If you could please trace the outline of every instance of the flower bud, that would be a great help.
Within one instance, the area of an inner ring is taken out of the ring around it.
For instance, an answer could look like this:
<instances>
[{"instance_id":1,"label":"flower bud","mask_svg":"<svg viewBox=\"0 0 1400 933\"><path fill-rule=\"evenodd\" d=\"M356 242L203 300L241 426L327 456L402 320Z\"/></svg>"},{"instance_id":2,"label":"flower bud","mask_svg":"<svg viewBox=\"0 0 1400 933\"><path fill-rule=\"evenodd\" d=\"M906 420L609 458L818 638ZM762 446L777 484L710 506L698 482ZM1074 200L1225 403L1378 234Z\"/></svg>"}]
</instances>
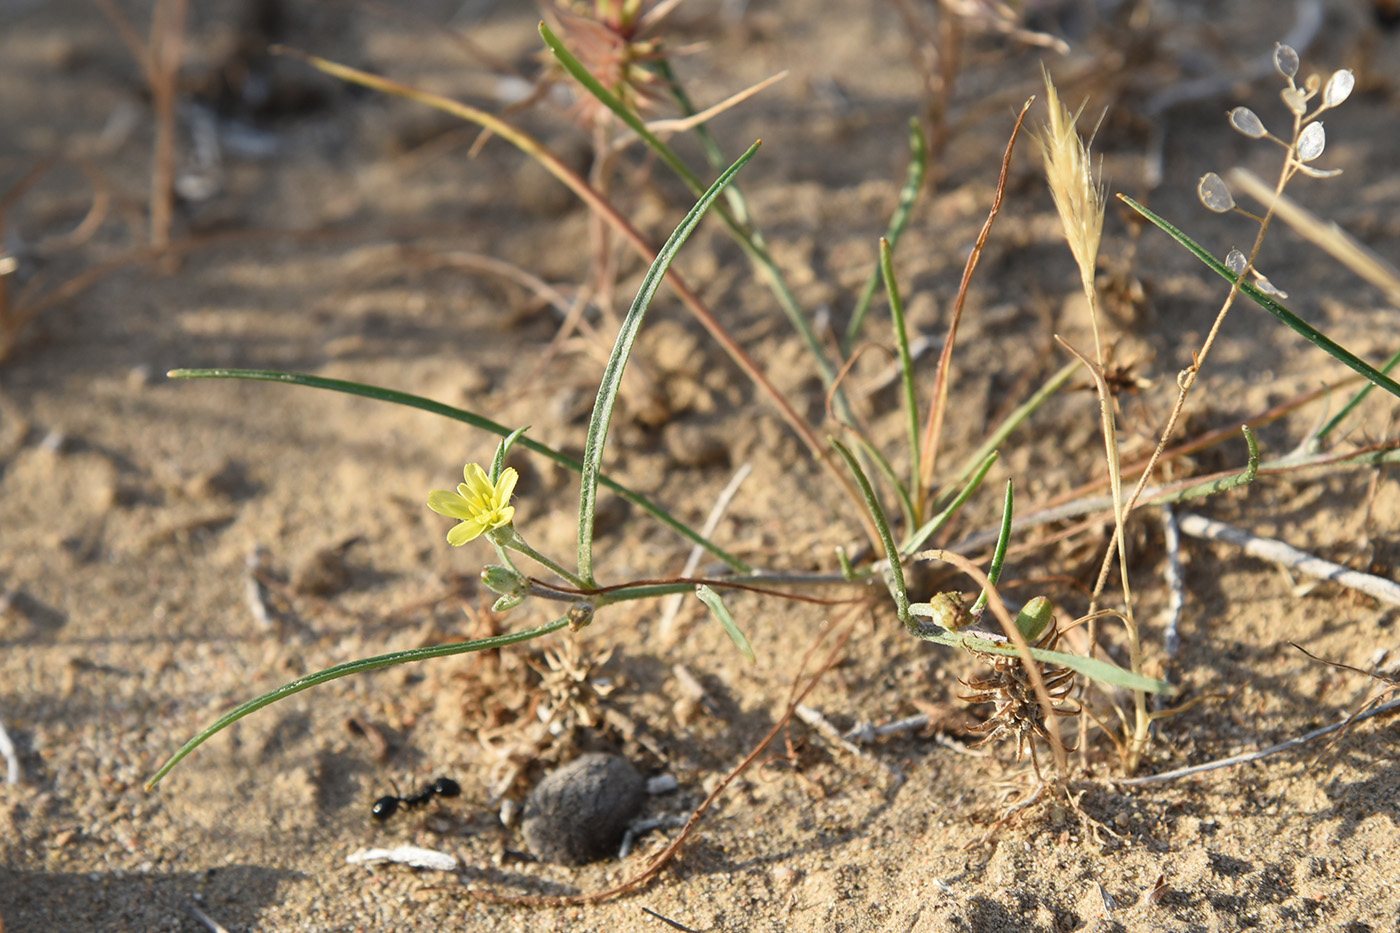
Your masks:
<instances>
[{"instance_id":1,"label":"flower bud","mask_svg":"<svg viewBox=\"0 0 1400 933\"><path fill-rule=\"evenodd\" d=\"M481 571L480 578L485 586L493 592L503 596L523 596L528 590L528 581L518 573L508 568L496 565L489 565Z\"/></svg>"}]
</instances>

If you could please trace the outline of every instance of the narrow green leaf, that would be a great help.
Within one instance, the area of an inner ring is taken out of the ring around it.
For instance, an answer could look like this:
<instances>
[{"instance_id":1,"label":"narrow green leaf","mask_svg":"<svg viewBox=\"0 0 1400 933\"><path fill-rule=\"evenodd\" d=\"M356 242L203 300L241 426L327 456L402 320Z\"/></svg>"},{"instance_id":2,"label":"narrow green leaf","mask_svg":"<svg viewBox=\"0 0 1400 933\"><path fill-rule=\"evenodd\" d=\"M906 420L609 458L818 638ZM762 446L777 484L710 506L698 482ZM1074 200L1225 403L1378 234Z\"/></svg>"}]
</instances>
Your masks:
<instances>
[{"instance_id":1,"label":"narrow green leaf","mask_svg":"<svg viewBox=\"0 0 1400 933\"><path fill-rule=\"evenodd\" d=\"M339 392L392 403L433 413L503 437L511 434L510 429L482 416L415 395L359 383L305 374L261 370L216 368L202 369L173 369L166 374L170 378L191 379L212 378L277 382ZM754 570L748 563L729 553L671 515L663 508L605 475L599 475L599 482L688 540L704 549L737 571L747 573ZM522 447L576 473L582 473L582 462L528 437L521 437L518 442Z\"/></svg>"},{"instance_id":2,"label":"narrow green leaf","mask_svg":"<svg viewBox=\"0 0 1400 933\"><path fill-rule=\"evenodd\" d=\"M911 118L909 122L909 140L911 156L904 184L900 192L897 206L890 219L884 239L888 241L891 253L896 246L909 221L913 208L922 189L929 158L928 146L917 118ZM855 343L884 271L878 266L871 273L852 314L843 342L843 351L848 355Z\"/></svg>"},{"instance_id":3,"label":"narrow green leaf","mask_svg":"<svg viewBox=\"0 0 1400 933\"><path fill-rule=\"evenodd\" d=\"M986 454L974 473L939 514L933 517L906 538L900 549L900 553L907 556L920 549L929 538L946 524L980 486L986 475L999 457L999 453L994 451Z\"/></svg>"},{"instance_id":4,"label":"narrow green leaf","mask_svg":"<svg viewBox=\"0 0 1400 933\"><path fill-rule=\"evenodd\" d=\"M1030 648L1031 655L1038 661L1068 667L1096 681L1132 690L1169 694L1175 693L1177 689L1167 682L1140 675L1105 661L1054 651ZM948 646L1013 657L1019 657L1018 648L1007 643L977 637L967 632L953 633L929 623L916 623L910 626L911 632L920 639ZM911 613L922 616L930 603L911 604Z\"/></svg>"},{"instance_id":5,"label":"narrow green leaf","mask_svg":"<svg viewBox=\"0 0 1400 933\"><path fill-rule=\"evenodd\" d=\"M1012 480L1008 479L1005 493L1002 522L997 542L987 576L991 584L995 586L1001 574L1012 528L1012 521L1014 497ZM984 588L970 610L971 615L980 615L989 601L988 591Z\"/></svg>"},{"instance_id":6,"label":"narrow green leaf","mask_svg":"<svg viewBox=\"0 0 1400 933\"><path fill-rule=\"evenodd\" d=\"M717 210L733 236L753 261L812 356L825 385L831 387L835 380L835 372L808 320L807 315L788 285L785 278L769 253L760 233L740 222L728 208L722 205ZM647 128L640 118L588 71L546 24L540 23L540 34L562 67L626 125L674 171L696 196L703 190L703 184L671 147ZM848 405L844 393L838 388L834 402L838 413L847 414ZM747 218L747 209L739 211L739 216Z\"/></svg>"},{"instance_id":7,"label":"narrow green leaf","mask_svg":"<svg viewBox=\"0 0 1400 933\"><path fill-rule=\"evenodd\" d=\"M698 584L695 588L696 595L708 608L723 627L730 638L746 660L752 663L756 661L756 657L749 641L737 625L718 592L704 584Z\"/></svg>"},{"instance_id":8,"label":"narrow green leaf","mask_svg":"<svg viewBox=\"0 0 1400 933\"><path fill-rule=\"evenodd\" d=\"M912 527L915 523L914 504L909 492L895 472L893 467L885 456L863 436L856 434L856 440L863 452L871 458L877 468L886 479L895 493L900 505L906 528Z\"/></svg>"},{"instance_id":9,"label":"narrow green leaf","mask_svg":"<svg viewBox=\"0 0 1400 933\"><path fill-rule=\"evenodd\" d=\"M910 621L908 596L899 552L895 546L886 515L865 473L852 453L844 444L834 438L829 440L846 461L856 479L881 539L890 570L890 587L895 600L898 618L907 626Z\"/></svg>"},{"instance_id":10,"label":"narrow green leaf","mask_svg":"<svg viewBox=\"0 0 1400 933\"><path fill-rule=\"evenodd\" d=\"M1360 389L1336 415L1331 419L1318 431L1313 440L1319 444L1355 409L1374 388L1374 384L1369 383ZM1391 356L1381 368L1382 372L1388 374L1400 361L1400 351Z\"/></svg>"},{"instance_id":11,"label":"narrow green leaf","mask_svg":"<svg viewBox=\"0 0 1400 933\"><path fill-rule=\"evenodd\" d=\"M492 483L496 483L505 467L505 462L510 449L519 438L529 429L528 425L519 428L509 434L498 444L489 475Z\"/></svg>"},{"instance_id":12,"label":"narrow green leaf","mask_svg":"<svg viewBox=\"0 0 1400 933\"><path fill-rule=\"evenodd\" d=\"M237 707L203 730L183 746L154 773L145 786L149 791L182 760L208 739L233 723L266 706L299 692L339 678L376 669L435 658L502 647L536 638L561 629L569 623L566 616L536 628L473 641L408 650L344 663L298 679Z\"/></svg>"},{"instance_id":13,"label":"narrow green leaf","mask_svg":"<svg viewBox=\"0 0 1400 933\"><path fill-rule=\"evenodd\" d=\"M924 497L920 481L920 440L919 415L913 361L910 351L904 308L893 265L893 246L887 238L880 241L880 257L879 270L883 276L891 311L891 320L899 356L911 474L910 497L914 505L914 513L906 527L912 527L920 517Z\"/></svg>"},{"instance_id":14,"label":"narrow green leaf","mask_svg":"<svg viewBox=\"0 0 1400 933\"><path fill-rule=\"evenodd\" d=\"M681 111L687 117L694 117L699 111L675 75L668 59L661 57L645 65L662 77ZM729 163L714 135L705 122L694 126L693 132L704 152L707 164L715 171L721 170ZM739 184L734 184L725 189L724 198L738 227L747 230L751 229L752 220L747 201Z\"/></svg>"},{"instance_id":15,"label":"narrow green leaf","mask_svg":"<svg viewBox=\"0 0 1400 933\"><path fill-rule=\"evenodd\" d=\"M1400 399L1400 385L1379 370L1357 357L1316 329L1251 283L1242 281L1238 289L1285 324L1337 360L1396 397ZM1223 278L1232 283L1239 279L1234 273L1186 234L1141 204L1120 193L1118 197L1185 247Z\"/></svg>"},{"instance_id":16,"label":"narrow green leaf","mask_svg":"<svg viewBox=\"0 0 1400 933\"><path fill-rule=\"evenodd\" d=\"M621 328L604 372L589 424L583 459L578 534L578 575L589 586L594 585L592 546L601 458L624 369L644 316L676 254L723 189L756 153L761 143L756 142L715 181L686 216L661 249L648 271Z\"/></svg>"}]
</instances>

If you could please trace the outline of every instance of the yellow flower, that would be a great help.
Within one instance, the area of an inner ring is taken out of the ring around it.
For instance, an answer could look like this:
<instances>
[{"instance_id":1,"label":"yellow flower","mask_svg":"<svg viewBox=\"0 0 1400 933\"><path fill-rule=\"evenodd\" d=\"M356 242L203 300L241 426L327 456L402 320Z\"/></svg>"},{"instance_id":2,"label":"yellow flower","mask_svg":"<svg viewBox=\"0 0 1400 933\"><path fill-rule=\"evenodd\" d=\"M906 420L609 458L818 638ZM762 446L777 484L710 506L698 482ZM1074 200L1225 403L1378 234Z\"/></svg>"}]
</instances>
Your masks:
<instances>
[{"instance_id":1,"label":"yellow flower","mask_svg":"<svg viewBox=\"0 0 1400 933\"><path fill-rule=\"evenodd\" d=\"M490 530L507 525L513 520L514 508L509 502L518 478L517 470L505 468L494 486L484 470L478 463L467 463L464 468L464 483L457 485L457 491L434 490L429 493L428 505L434 512L462 520L447 535L448 544L459 547Z\"/></svg>"}]
</instances>

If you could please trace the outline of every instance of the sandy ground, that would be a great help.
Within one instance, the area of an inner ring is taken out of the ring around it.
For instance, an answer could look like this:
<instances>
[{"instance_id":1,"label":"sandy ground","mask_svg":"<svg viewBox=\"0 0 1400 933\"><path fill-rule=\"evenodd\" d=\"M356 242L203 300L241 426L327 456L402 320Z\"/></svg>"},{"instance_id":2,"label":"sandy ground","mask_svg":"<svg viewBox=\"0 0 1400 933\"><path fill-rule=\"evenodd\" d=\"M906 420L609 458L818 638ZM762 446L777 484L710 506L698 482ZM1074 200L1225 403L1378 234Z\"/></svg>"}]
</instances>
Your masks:
<instances>
[{"instance_id":1,"label":"sandy ground","mask_svg":"<svg viewBox=\"0 0 1400 933\"><path fill-rule=\"evenodd\" d=\"M1395 722L1371 719L1337 740L1175 781L1127 787L1110 738L1093 728L1069 786L995 825L1035 784L1005 745L970 751L975 712L955 695L980 669L970 657L905 636L887 602L866 611L807 703L841 729L926 713L932 725L850 752L796 720L722 796L673 863L648 887L598 905L533 907L479 901L468 888L510 896L587 894L634 876L677 830L651 832L631 856L575 869L533 862L499 819L493 784L518 801L548 767L584 746L622 751L645 776L674 775L678 789L646 801L646 815L684 817L784 714L801 660L811 672L839 636L847 610L741 595L729 599L758 656L748 665L697 604L667 626L652 603L609 610L579 635L347 678L266 708L209 742L150 793L142 784L182 742L230 707L298 676L358 657L529 627L549 618L537 606L494 617L475 575L493 556L482 541L454 551L424 499L493 451L495 438L439 417L345 395L259 383L167 381L174 366L251 366L354 379L465 406L576 454L617 317L589 316L587 334L546 355L561 318L520 286L464 264L463 254L497 258L571 294L592 276L589 216L500 139L469 158L474 133L418 104L351 90L286 59L276 63L269 108L219 116L220 165L195 160L198 115L182 120L182 174L213 191L176 217L177 262L120 261L143 242L153 120L138 68L107 20L86 1L0 2L0 180L7 188L43 158L59 159L5 214L5 246L24 260L8 289L12 302L32 275L48 288L115 258L110 274L38 316L0 369L0 719L16 747L19 783L0 785L0 917L4 931L202 931L193 906L229 930L664 930L813 930L1393 930L1400 926ZM1246 77L1292 23L1292 4L1159 2L1134 24L1087 3L1035 4L1043 26L1070 40L1069 55L969 36L944 151L897 256L912 327L940 343L967 251L986 215L1013 115L1049 65L1070 102L1110 108L1095 141L1113 190L1144 198L1220 252L1249 245L1250 224L1202 211L1192 191L1201 172L1243 165L1274 172L1278 151L1231 132L1222 114L1239 102L1280 123L1277 77ZM784 68L789 78L713 124L727 152L765 139L742 184L799 299L841 327L869 271L907 162L906 125L928 102L895 7L861 2L723 4L694 0L666 33L695 100L706 105ZM1314 662L1287 643L1354 666L1393 672L1396 610L1332 585L1313 585L1227 547L1188 539L1181 651L1165 657L1162 519L1148 508L1131 520L1132 572L1151 667L1200 703L1158 724L1144 774L1264 747L1337 721L1373 694L1373 680ZM737 467L754 467L714 536L751 562L797 570L834 569L833 547L860 543L859 524L775 413L669 294L646 323L605 468L688 521L700 522ZM945 459L959 462L995 420L1068 359L1050 335L1090 344L1074 272L1030 140L1023 139L960 334ZM475 56L443 32L457 5L423 1L391 12L365 4L291 4L276 39L491 108L501 66L533 71L539 46L533 7L467 3L452 22L492 57ZM1358 3L1328 5L1303 67L1358 69L1358 93L1328 119L1325 164L1346 174L1291 190L1387 258L1400 254L1396 44ZM1111 205L1101 267L1141 283L1145 298L1110 319L1118 357L1151 383L1122 401L1125 445L1148 446L1224 293L1219 281L1158 232L1137 230ZM1385 467L1274 476L1190 508L1393 580L1400 546L1396 479ZM1188 411L1186 437L1237 424L1346 371L1251 305L1235 308ZM994 524L1005 478L1015 476L1024 509L1103 476L1097 404L1082 378L1017 435L947 541ZM678 264L803 414L821 421L824 394L800 343L718 224L704 226ZM1395 350L1396 312L1334 262L1280 226L1259 260L1294 309L1373 362ZM1101 525L1012 560L1013 596L1052 595L1066 619L1082 611L1107 537ZM604 502L597 560L606 582L677 575L687 546L638 512ZM567 743L533 742L548 650L598 662L600 725ZM571 561L577 482L545 461L521 459L516 524L538 548ZM663 168L629 148L612 183L617 206L659 243L688 204ZM238 46L244 4L196 3L186 53L186 100L216 103L212 77ZM410 843L456 855L459 873L346 864L359 848ZM368 807L397 784L407 795L444 774L464 793L377 825ZM588 140L557 106L521 114L520 123L585 167ZM1294 448L1323 414L1320 400L1258 430L1267 458ZM874 437L895 453L904 427L893 390L859 396ZM1238 438L1172 466L1175 476L1238 468L1245 455ZM1393 436L1394 400L1375 393L1347 445ZM260 624L247 603L247 560L260 547L273 625ZM1240 76L1221 90L1165 108L1159 95L1205 75ZM612 313L626 309L644 271L629 255L619 261ZM94 177L111 201L95 234L65 241L90 207ZM867 352L851 385L874 386L888 358ZM865 335L888 344L885 306L878 300ZM1121 660L1119 627L1104 623L1104 644ZM144 34L147 4L121 4Z\"/></svg>"}]
</instances>

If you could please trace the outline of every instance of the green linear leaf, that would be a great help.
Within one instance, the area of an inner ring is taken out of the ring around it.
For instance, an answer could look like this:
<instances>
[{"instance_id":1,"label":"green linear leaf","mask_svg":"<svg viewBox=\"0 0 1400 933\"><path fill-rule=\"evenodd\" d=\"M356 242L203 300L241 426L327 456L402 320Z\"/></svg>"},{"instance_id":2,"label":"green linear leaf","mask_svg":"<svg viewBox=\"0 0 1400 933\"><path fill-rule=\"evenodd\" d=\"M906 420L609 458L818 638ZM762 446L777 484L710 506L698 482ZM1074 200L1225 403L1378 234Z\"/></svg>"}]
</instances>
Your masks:
<instances>
[{"instance_id":1,"label":"green linear leaf","mask_svg":"<svg viewBox=\"0 0 1400 933\"><path fill-rule=\"evenodd\" d=\"M1173 694L1177 689L1169 683L1137 674L1105 661L1060 652L1031 648L1031 655L1038 661L1068 667L1094 680L1128 689L1156 693ZM948 646L1018 658L1019 652L1014 645L985 639L966 633L953 633L931 624L921 623L917 627L911 626L911 633L920 639ZM911 611L916 615L923 614L919 611L930 604L912 604Z\"/></svg>"},{"instance_id":2,"label":"green linear leaf","mask_svg":"<svg viewBox=\"0 0 1400 933\"><path fill-rule=\"evenodd\" d=\"M1319 331L1251 283L1241 281L1238 288L1285 324L1337 360L1400 399L1400 385L1379 370L1357 357ZM1182 231L1131 198L1120 193L1118 197L1185 247L1223 278L1233 284L1239 277Z\"/></svg>"},{"instance_id":3,"label":"green linear leaf","mask_svg":"<svg viewBox=\"0 0 1400 933\"><path fill-rule=\"evenodd\" d=\"M831 438L830 442L846 461L856 479L879 534L890 568L890 583L899 619L902 623L909 624L909 601L899 552L895 546L886 514L867 476L850 450L838 440Z\"/></svg>"},{"instance_id":4,"label":"green linear leaf","mask_svg":"<svg viewBox=\"0 0 1400 933\"><path fill-rule=\"evenodd\" d=\"M891 311L891 321L899 356L907 436L912 477L910 497L915 509L907 527L911 527L922 516L923 492L920 483L920 436L918 402L903 303L893 265L893 244L885 237L879 244L879 271L883 277Z\"/></svg>"},{"instance_id":5,"label":"green linear leaf","mask_svg":"<svg viewBox=\"0 0 1400 933\"><path fill-rule=\"evenodd\" d=\"M286 697L341 677L400 664L501 647L533 639L558 630L569 624L566 616L539 627L473 641L401 651L341 664L298 679L237 707L200 732L183 746L154 773L144 787L149 791L182 760L208 739L240 719Z\"/></svg>"},{"instance_id":6,"label":"green linear leaf","mask_svg":"<svg viewBox=\"0 0 1400 933\"><path fill-rule=\"evenodd\" d=\"M696 595L711 611L745 659L752 663L756 661L756 656L747 638L737 625L722 599L721 595L708 585L698 584L695 588Z\"/></svg>"},{"instance_id":7,"label":"green linear leaf","mask_svg":"<svg viewBox=\"0 0 1400 933\"><path fill-rule=\"evenodd\" d=\"M1036 410L1069 381L1080 366L1079 362L1072 360L1049 378L1033 395L1008 415L972 454L966 459L953 480L954 485L962 482L975 471L981 469L986 459L1003 444L1009 435L1028 419ZM941 507L949 492L945 491L935 502L935 507Z\"/></svg>"},{"instance_id":8,"label":"green linear leaf","mask_svg":"<svg viewBox=\"0 0 1400 933\"><path fill-rule=\"evenodd\" d=\"M933 517L907 537L901 548L901 554L907 556L920 549L930 536L943 527L980 486L986 475L999 458L999 452L993 451L986 454L970 478L938 515Z\"/></svg>"},{"instance_id":9,"label":"green linear leaf","mask_svg":"<svg viewBox=\"0 0 1400 933\"><path fill-rule=\"evenodd\" d=\"M290 372L244 369L212 368L187 368L168 371L167 377L181 379L233 379L277 382L344 393L397 404L449 418L504 438L513 433L509 428L471 412L411 394L350 381ZM599 475L600 483L640 508L683 537L701 547L737 571L747 573L753 570L750 565L726 551L672 516L659 505L605 475ZM524 448L576 473L582 473L582 462L523 435L517 442Z\"/></svg>"},{"instance_id":10,"label":"green linear leaf","mask_svg":"<svg viewBox=\"0 0 1400 933\"><path fill-rule=\"evenodd\" d=\"M583 458L578 533L578 575L587 585L594 585L592 546L601 458L624 369L643 319L673 259L720 193L756 153L762 142L756 142L727 169L701 197L664 244L648 271L623 323L605 369L589 423Z\"/></svg>"},{"instance_id":11,"label":"green linear leaf","mask_svg":"<svg viewBox=\"0 0 1400 933\"><path fill-rule=\"evenodd\" d=\"M1012 520L1014 499L1013 482L1008 478L1005 493L1002 522L997 542L987 576L991 585L995 586L1001 574L1012 528ZM969 611L975 616L980 614L989 601L988 590L984 588Z\"/></svg>"},{"instance_id":12,"label":"green linear leaf","mask_svg":"<svg viewBox=\"0 0 1400 933\"><path fill-rule=\"evenodd\" d=\"M909 140L911 156L904 184L900 192L896 208L892 215L884 237L892 253L908 223L914 206L922 189L929 158L929 149L917 117L909 120ZM880 281L882 270L878 266L870 275L849 321L843 343L843 351L848 354L854 344Z\"/></svg>"}]
</instances>

